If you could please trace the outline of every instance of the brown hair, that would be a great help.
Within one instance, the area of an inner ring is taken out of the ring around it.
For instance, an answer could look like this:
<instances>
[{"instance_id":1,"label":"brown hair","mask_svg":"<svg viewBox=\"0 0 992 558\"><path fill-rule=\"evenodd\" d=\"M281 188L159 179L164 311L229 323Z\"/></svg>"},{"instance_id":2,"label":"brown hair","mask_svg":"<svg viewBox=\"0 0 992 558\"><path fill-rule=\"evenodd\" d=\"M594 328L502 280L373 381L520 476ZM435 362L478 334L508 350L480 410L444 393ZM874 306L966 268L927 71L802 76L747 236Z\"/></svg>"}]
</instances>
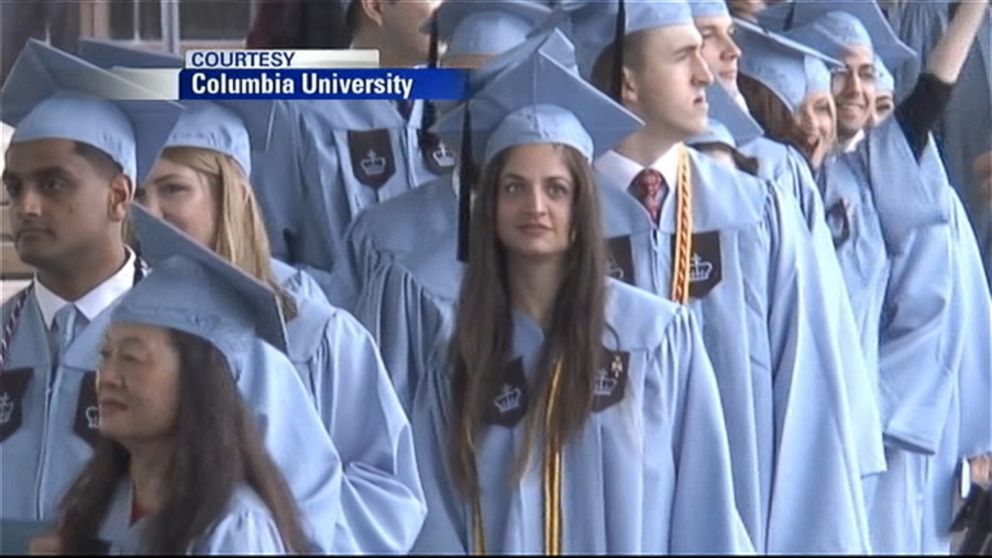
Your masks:
<instances>
[{"instance_id":1,"label":"brown hair","mask_svg":"<svg viewBox=\"0 0 992 558\"><path fill-rule=\"evenodd\" d=\"M511 350L512 328L506 252L497 235L498 182L510 150L505 150L486 165L481 177L481 189L475 202L471 223L470 254L461 288L454 337L450 349L450 361L453 365L452 387L454 414L448 434L455 481L466 497L475 498L478 494L474 444L489 408L503 383L503 372ZM549 372L535 393L545 393L554 363L561 362L560 397L555 406L562 411L552 420L550 437L563 442L581 427L591 410L595 372L601 357L605 307L605 249L600 220L600 210L593 177L586 159L572 147L559 146L576 188L573 211L571 244L566 254L564 280L556 296L550 330L547 335L540 366ZM542 423L546 401L540 396L529 411L526 440L519 456L519 473L526 464L534 432Z\"/></svg>"},{"instance_id":2,"label":"brown hair","mask_svg":"<svg viewBox=\"0 0 992 558\"><path fill-rule=\"evenodd\" d=\"M749 76L741 74L738 77L738 88L754 118L761 126L769 138L794 147L802 153L809 159L810 155L805 137L788 106L765 85L759 81Z\"/></svg>"},{"instance_id":3,"label":"brown hair","mask_svg":"<svg viewBox=\"0 0 992 558\"><path fill-rule=\"evenodd\" d=\"M265 449L247 406L241 398L225 358L214 346L201 338L170 329L171 343L179 353L180 396L171 462L167 464L164 486L170 489L162 508L151 518L143 540L146 552L157 554L182 554L222 518L233 494L241 482L245 483L257 493L272 515L287 552L306 553L310 548L302 529L296 504L281 473ZM71 555L90 549L105 518L118 485L128 473L130 456L126 448L114 440L101 438L91 459L69 489L62 503L58 533L63 551Z\"/></svg>"},{"instance_id":4,"label":"brown hair","mask_svg":"<svg viewBox=\"0 0 992 558\"><path fill-rule=\"evenodd\" d=\"M230 156L213 150L193 147L169 147L164 150L162 157L179 164L187 166L206 177L218 200L217 233L213 251L236 267L266 284L277 293L287 321L293 319L298 312L293 299L279 284L272 271L270 246L261 211L248 180L239 164Z\"/></svg>"},{"instance_id":5,"label":"brown hair","mask_svg":"<svg viewBox=\"0 0 992 558\"><path fill-rule=\"evenodd\" d=\"M613 98L615 94L613 88L616 72L616 54L617 44L614 40L597 57L591 72L590 81L597 89ZM639 31L625 35L622 42L623 54L623 66L633 71L638 71L643 67L646 54L645 44L647 35L647 31ZM622 99L613 99L623 105Z\"/></svg>"}]
</instances>

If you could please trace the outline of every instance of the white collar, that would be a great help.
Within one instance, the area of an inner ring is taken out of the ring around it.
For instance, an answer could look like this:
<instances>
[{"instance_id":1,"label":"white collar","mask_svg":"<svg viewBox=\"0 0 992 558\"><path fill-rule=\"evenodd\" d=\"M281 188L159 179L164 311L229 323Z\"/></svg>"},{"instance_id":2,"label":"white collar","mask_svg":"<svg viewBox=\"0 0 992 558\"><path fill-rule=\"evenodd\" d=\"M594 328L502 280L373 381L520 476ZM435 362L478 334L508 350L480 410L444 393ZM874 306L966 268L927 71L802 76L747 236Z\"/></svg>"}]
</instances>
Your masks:
<instances>
[{"instance_id":1,"label":"white collar","mask_svg":"<svg viewBox=\"0 0 992 558\"><path fill-rule=\"evenodd\" d=\"M127 256L125 264L109 278L72 303L85 316L87 320L91 321L134 285L134 278L135 254L127 247ZM34 291L46 328L51 329L55 314L70 302L63 299L40 282L35 275L34 286Z\"/></svg>"},{"instance_id":2,"label":"white collar","mask_svg":"<svg viewBox=\"0 0 992 558\"><path fill-rule=\"evenodd\" d=\"M619 187L625 189L632 183L637 174L644 170L643 166L627 157L613 150L609 150L594 162L594 166L597 171L610 178L612 182ZM653 162L649 167L661 173L670 189L676 186L679 155L682 149L682 142L673 146L665 153Z\"/></svg>"},{"instance_id":3,"label":"white collar","mask_svg":"<svg viewBox=\"0 0 992 558\"><path fill-rule=\"evenodd\" d=\"M865 137L865 131L861 129L850 139L844 142L839 145L841 153L850 153L856 150Z\"/></svg>"}]
</instances>

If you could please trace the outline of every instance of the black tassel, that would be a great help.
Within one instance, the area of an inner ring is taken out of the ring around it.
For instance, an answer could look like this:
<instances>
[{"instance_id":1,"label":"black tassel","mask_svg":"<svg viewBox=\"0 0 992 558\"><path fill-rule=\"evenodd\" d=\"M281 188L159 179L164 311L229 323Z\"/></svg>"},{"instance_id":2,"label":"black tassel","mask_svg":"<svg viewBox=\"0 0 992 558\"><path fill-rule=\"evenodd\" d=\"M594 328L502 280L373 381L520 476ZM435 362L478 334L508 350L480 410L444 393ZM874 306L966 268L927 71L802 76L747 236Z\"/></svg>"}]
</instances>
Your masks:
<instances>
[{"instance_id":1,"label":"black tassel","mask_svg":"<svg viewBox=\"0 0 992 558\"><path fill-rule=\"evenodd\" d=\"M614 68L615 72L612 90L613 96L615 101L622 104L623 78L624 52L624 40L626 33L626 12L624 0L618 0L619 2L614 41Z\"/></svg>"},{"instance_id":2,"label":"black tassel","mask_svg":"<svg viewBox=\"0 0 992 558\"><path fill-rule=\"evenodd\" d=\"M418 135L418 145L421 151L425 153L433 153L439 146L439 141L430 131L436 122L436 108L434 102L430 100L425 100L422 115L421 123ZM439 62L439 27L437 11L435 11L431 17L429 50L428 59L428 68L433 69L438 68Z\"/></svg>"},{"instance_id":3,"label":"black tassel","mask_svg":"<svg viewBox=\"0 0 992 558\"><path fill-rule=\"evenodd\" d=\"M472 125L469 107L469 103L466 103L463 117L459 175L459 209L458 232L458 260L463 263L468 262L469 242L469 233L471 214L471 203L472 183L475 177L472 149Z\"/></svg>"},{"instance_id":4,"label":"black tassel","mask_svg":"<svg viewBox=\"0 0 992 558\"><path fill-rule=\"evenodd\" d=\"M790 2L790 6L789 6L783 29L783 31L787 31L792 29L794 20L796 7L794 2Z\"/></svg>"}]
</instances>

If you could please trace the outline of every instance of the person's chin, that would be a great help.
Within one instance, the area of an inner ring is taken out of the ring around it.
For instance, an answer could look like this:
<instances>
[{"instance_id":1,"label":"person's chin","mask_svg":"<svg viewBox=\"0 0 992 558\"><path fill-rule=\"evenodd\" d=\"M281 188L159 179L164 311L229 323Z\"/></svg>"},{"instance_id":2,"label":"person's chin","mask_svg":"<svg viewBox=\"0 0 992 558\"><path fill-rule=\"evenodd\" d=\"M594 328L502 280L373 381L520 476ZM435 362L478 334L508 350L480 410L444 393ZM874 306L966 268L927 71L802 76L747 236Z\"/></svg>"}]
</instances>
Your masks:
<instances>
[{"instance_id":1,"label":"person's chin","mask_svg":"<svg viewBox=\"0 0 992 558\"><path fill-rule=\"evenodd\" d=\"M48 267L48 265L61 259L61 252L51 239L31 234L27 234L19 237L15 243L15 248L19 259L24 263L35 268L43 268Z\"/></svg>"}]
</instances>

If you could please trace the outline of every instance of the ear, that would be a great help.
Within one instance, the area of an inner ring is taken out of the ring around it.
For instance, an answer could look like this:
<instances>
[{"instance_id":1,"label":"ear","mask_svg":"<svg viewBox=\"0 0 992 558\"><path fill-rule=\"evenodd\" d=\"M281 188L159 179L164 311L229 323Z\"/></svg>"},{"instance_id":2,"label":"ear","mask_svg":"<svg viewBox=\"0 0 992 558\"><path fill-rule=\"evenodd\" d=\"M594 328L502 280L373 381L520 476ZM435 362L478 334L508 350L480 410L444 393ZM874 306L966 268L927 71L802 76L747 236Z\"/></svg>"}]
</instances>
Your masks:
<instances>
[{"instance_id":1,"label":"ear","mask_svg":"<svg viewBox=\"0 0 992 558\"><path fill-rule=\"evenodd\" d=\"M132 183L131 179L122 173L117 173L111 180L109 184L110 194L108 201L108 214L113 222L123 222L126 218L128 211L128 207L133 198L134 185Z\"/></svg>"},{"instance_id":2,"label":"ear","mask_svg":"<svg viewBox=\"0 0 992 558\"><path fill-rule=\"evenodd\" d=\"M358 8L362 11L366 17L372 21L375 25L381 27L383 23L382 6L382 0L358 0L359 4Z\"/></svg>"},{"instance_id":3,"label":"ear","mask_svg":"<svg viewBox=\"0 0 992 558\"><path fill-rule=\"evenodd\" d=\"M621 72L622 76L622 81L621 100L625 106L637 106L639 98L637 82L634 78L634 72L624 65Z\"/></svg>"}]
</instances>

